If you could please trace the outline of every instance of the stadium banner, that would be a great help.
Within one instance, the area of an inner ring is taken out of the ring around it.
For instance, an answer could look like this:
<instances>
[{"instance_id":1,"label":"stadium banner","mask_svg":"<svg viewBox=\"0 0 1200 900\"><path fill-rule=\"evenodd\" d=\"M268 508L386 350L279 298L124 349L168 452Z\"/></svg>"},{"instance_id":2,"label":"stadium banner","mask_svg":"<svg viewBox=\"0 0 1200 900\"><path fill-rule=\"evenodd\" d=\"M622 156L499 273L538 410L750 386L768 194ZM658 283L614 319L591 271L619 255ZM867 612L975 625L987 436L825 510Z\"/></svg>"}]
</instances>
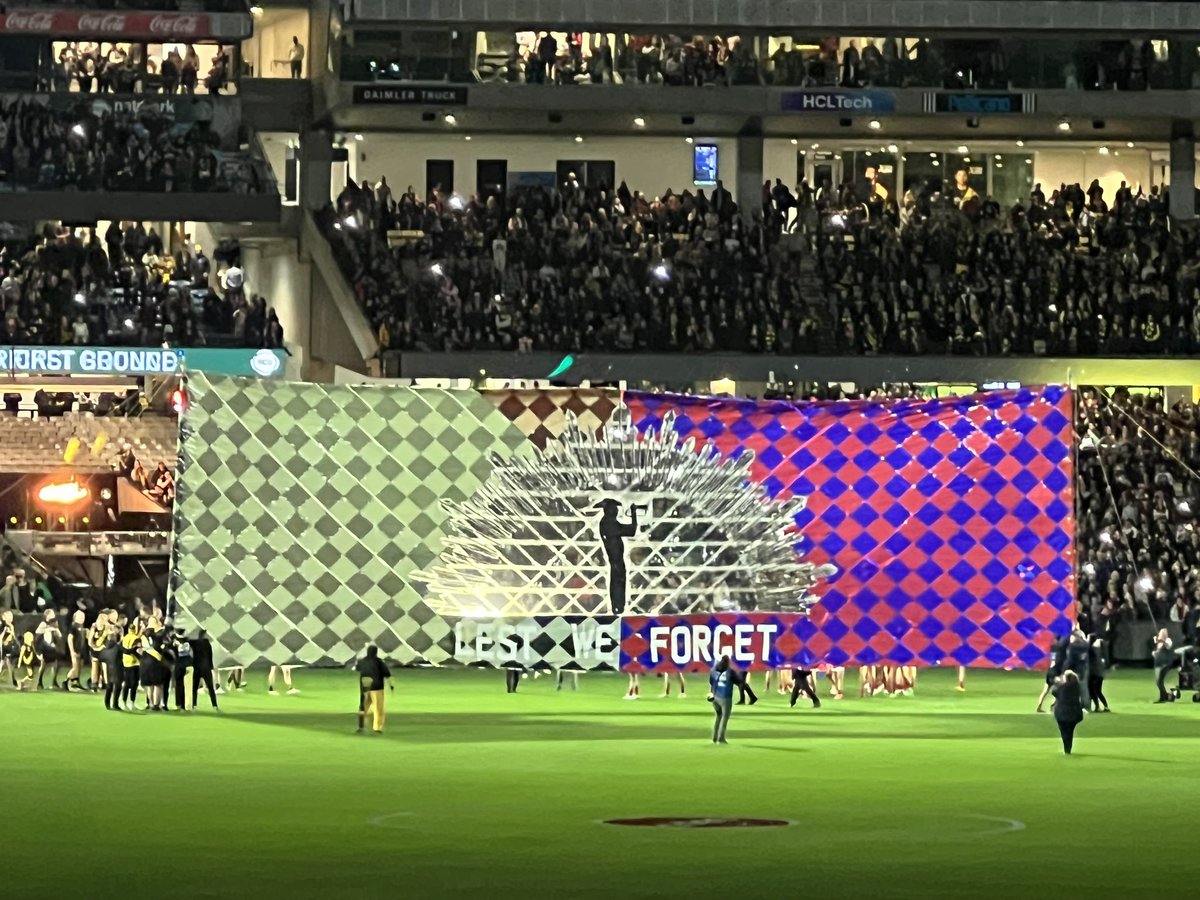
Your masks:
<instances>
[{"instance_id":1,"label":"stadium banner","mask_svg":"<svg viewBox=\"0 0 1200 900\"><path fill-rule=\"evenodd\" d=\"M1073 409L1070 389L1052 386L947 398L893 402L863 401L798 404L627 392L623 397L641 431L652 432L668 416L683 439L716 447L724 458L752 457L750 476L775 501L804 496L805 506L795 517L798 556L834 572L814 588L820 597L805 631L803 659L831 664L961 665L1029 669L1044 663L1053 635L1069 631L1074 613Z\"/></svg>"},{"instance_id":2,"label":"stadium banner","mask_svg":"<svg viewBox=\"0 0 1200 900\"><path fill-rule=\"evenodd\" d=\"M189 403L182 417L171 590L180 615L206 625L225 661L344 665L374 642L390 660L415 663L664 671L703 667L728 640L745 668L886 663L1034 667L1042 663L1053 636L1070 628L1074 592L1071 393L1063 388L1008 391L930 401L823 403L758 402L595 390L448 390L382 386L339 386L228 378L197 372L189 380Z\"/></svg>"},{"instance_id":3,"label":"stadium banner","mask_svg":"<svg viewBox=\"0 0 1200 900\"><path fill-rule=\"evenodd\" d=\"M806 89L783 92L781 96L781 108L782 112L823 114L836 113L891 113L895 111L895 94L885 91L873 90Z\"/></svg>"},{"instance_id":4,"label":"stadium banner","mask_svg":"<svg viewBox=\"0 0 1200 900\"><path fill-rule=\"evenodd\" d=\"M148 12L108 10L23 8L9 6L5 12L0 12L0 34L85 38L95 40L114 40L145 39L153 41L190 41L203 38L238 41L251 37L251 18L245 13L212 14L189 12Z\"/></svg>"},{"instance_id":5,"label":"stadium banner","mask_svg":"<svg viewBox=\"0 0 1200 900\"><path fill-rule=\"evenodd\" d=\"M923 97L923 111L928 113L1007 114L1032 113L1036 112L1036 94L1029 92L1023 93L1001 92L928 92Z\"/></svg>"},{"instance_id":6,"label":"stadium banner","mask_svg":"<svg viewBox=\"0 0 1200 900\"><path fill-rule=\"evenodd\" d=\"M454 660L466 664L482 664L495 667L548 668L574 670L614 670L620 665L621 620L613 617L532 617L521 619L459 619L454 626Z\"/></svg>"},{"instance_id":7,"label":"stadium banner","mask_svg":"<svg viewBox=\"0 0 1200 900\"><path fill-rule=\"evenodd\" d=\"M16 375L92 375L121 376L172 375L180 373L182 369L201 370L216 374L270 378L283 375L286 351L248 348L193 348L182 350L158 348L0 345L0 372Z\"/></svg>"},{"instance_id":8,"label":"stadium banner","mask_svg":"<svg viewBox=\"0 0 1200 900\"><path fill-rule=\"evenodd\" d=\"M791 613L777 614L749 613L717 613L706 616L669 616L649 617L627 616L620 619L620 667L623 672L644 673L708 672L722 656L727 656L742 671L802 667L815 668L819 662L804 648L814 629L809 616Z\"/></svg>"},{"instance_id":9,"label":"stadium banner","mask_svg":"<svg viewBox=\"0 0 1200 900\"><path fill-rule=\"evenodd\" d=\"M459 106L466 105L468 101L468 88L459 86L435 85L411 85L359 84L352 88L352 102L357 105L418 105Z\"/></svg>"}]
</instances>

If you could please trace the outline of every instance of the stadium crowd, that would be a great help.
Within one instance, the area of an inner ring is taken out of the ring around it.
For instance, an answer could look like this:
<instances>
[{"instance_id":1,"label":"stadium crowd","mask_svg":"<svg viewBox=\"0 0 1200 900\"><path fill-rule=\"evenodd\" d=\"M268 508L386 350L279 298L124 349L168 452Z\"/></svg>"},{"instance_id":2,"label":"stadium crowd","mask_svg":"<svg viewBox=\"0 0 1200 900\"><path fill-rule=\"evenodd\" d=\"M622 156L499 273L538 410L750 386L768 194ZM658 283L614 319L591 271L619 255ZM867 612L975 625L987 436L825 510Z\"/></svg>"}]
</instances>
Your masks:
<instances>
[{"instance_id":1,"label":"stadium crowd","mask_svg":"<svg viewBox=\"0 0 1200 900\"><path fill-rule=\"evenodd\" d=\"M104 234L92 230L79 237L72 229L48 229L41 237L0 249L0 344L86 345L193 346L214 343L237 346L280 348L285 338L277 316L261 296L245 293L239 246L234 241L221 244L210 259L200 246L179 245L172 254L152 226L111 222Z\"/></svg>"},{"instance_id":2,"label":"stadium crowd","mask_svg":"<svg viewBox=\"0 0 1200 900\"><path fill-rule=\"evenodd\" d=\"M1094 627L1084 631L1111 634L1133 619L1153 619L1159 626L1177 622L1188 644L1198 644L1196 631L1200 605L1200 415L1195 404L1181 400L1167 408L1161 395L1120 388L1112 391L1091 388L1081 391L1078 411L1080 444L1076 482L1078 519L1077 530L1080 618L1088 617Z\"/></svg>"},{"instance_id":3,"label":"stadium crowd","mask_svg":"<svg viewBox=\"0 0 1200 900\"><path fill-rule=\"evenodd\" d=\"M1099 90L1141 90L1173 86L1171 69L1152 40L1080 43L1070 48L1043 48L1023 42L885 38L830 38L811 43L791 38L779 39L770 51L768 43L739 35L655 34L618 35L615 48L607 33L525 31L513 37L507 56L482 54L475 68L479 78L516 83L551 84L628 83L675 86L717 86L770 85L808 88L921 87L1010 89L1017 86ZM377 78L415 78L412 68L425 62L398 59L376 60L371 69Z\"/></svg>"},{"instance_id":4,"label":"stadium crowd","mask_svg":"<svg viewBox=\"0 0 1200 900\"><path fill-rule=\"evenodd\" d=\"M86 41L66 43L42 73L40 83L43 89L87 93L115 93L218 94L227 89L231 73L231 55L226 48L219 48L206 68L193 44L186 45L182 53L176 48L169 49L161 60L151 57L146 44Z\"/></svg>"},{"instance_id":5,"label":"stadium crowd","mask_svg":"<svg viewBox=\"0 0 1200 900\"><path fill-rule=\"evenodd\" d=\"M86 105L80 109L57 109L31 98L16 98L0 108L0 190L30 189L43 190L190 192L209 193L258 193L264 189L257 169L233 155L223 165L219 136L206 122L178 123L170 116L152 111L115 109L101 114Z\"/></svg>"},{"instance_id":6,"label":"stadium crowd","mask_svg":"<svg viewBox=\"0 0 1200 900\"><path fill-rule=\"evenodd\" d=\"M1123 184L1109 207L1100 186L1061 185L1048 199L1038 184L1028 201L1007 209L977 193L961 171L952 186L914 184L897 204L868 169L862 182L820 187L763 184L761 212L742 217L725 186L650 197L621 184L614 193L568 181L557 189L519 188L504 196L462 198L435 191L427 204L410 189L394 197L385 177L376 185L350 183L320 219L386 349L490 349L578 351L724 351L778 353L1045 355L1191 354L1200 352L1200 311L1191 261L1200 253L1196 232L1168 227L1166 191L1135 192Z\"/></svg>"}]
</instances>

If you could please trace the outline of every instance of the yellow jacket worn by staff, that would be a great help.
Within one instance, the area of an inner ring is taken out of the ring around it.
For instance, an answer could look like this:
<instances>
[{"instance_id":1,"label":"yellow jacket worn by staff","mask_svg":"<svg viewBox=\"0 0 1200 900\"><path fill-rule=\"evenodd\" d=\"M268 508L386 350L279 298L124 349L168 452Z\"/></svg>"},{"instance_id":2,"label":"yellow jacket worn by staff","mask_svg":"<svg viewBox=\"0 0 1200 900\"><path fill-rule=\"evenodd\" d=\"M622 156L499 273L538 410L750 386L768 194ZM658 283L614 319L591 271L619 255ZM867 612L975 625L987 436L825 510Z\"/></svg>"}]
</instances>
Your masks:
<instances>
[{"instance_id":1,"label":"yellow jacket worn by staff","mask_svg":"<svg viewBox=\"0 0 1200 900\"><path fill-rule=\"evenodd\" d=\"M125 668L135 668L140 664L134 651L138 646L140 639L140 634L135 630L131 630L122 637L121 644L123 650L122 663Z\"/></svg>"}]
</instances>

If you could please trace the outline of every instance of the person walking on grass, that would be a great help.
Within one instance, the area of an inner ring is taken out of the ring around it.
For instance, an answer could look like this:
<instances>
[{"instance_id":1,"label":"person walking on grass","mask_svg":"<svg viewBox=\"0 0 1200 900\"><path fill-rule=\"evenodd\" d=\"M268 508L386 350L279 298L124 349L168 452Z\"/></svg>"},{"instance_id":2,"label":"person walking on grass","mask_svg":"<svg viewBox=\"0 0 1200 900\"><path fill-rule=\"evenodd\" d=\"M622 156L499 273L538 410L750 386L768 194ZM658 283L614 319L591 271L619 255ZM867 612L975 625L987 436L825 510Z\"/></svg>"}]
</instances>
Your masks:
<instances>
[{"instance_id":1,"label":"person walking on grass","mask_svg":"<svg viewBox=\"0 0 1200 900\"><path fill-rule=\"evenodd\" d=\"M726 731L731 712L733 691L739 679L736 672L730 667L730 658L726 654L717 662L709 676L710 688L708 698L713 706L715 714L712 741L716 744L727 744Z\"/></svg>"},{"instance_id":2,"label":"person walking on grass","mask_svg":"<svg viewBox=\"0 0 1200 900\"><path fill-rule=\"evenodd\" d=\"M367 648L365 658L360 661L356 668L359 676L360 692L360 706L357 733L363 733L366 718L368 714L372 716L372 730L374 734L382 734L385 718L385 683L394 692L394 685L390 682L391 671L384 662L378 658L378 648L373 645Z\"/></svg>"},{"instance_id":3,"label":"person walking on grass","mask_svg":"<svg viewBox=\"0 0 1200 900\"><path fill-rule=\"evenodd\" d=\"M1093 712L1110 712L1108 702L1103 692L1103 685L1108 666L1105 641L1098 636L1091 644L1089 664L1089 676L1088 693L1091 703Z\"/></svg>"},{"instance_id":4,"label":"person walking on grass","mask_svg":"<svg viewBox=\"0 0 1200 900\"><path fill-rule=\"evenodd\" d=\"M1075 728L1084 719L1084 705L1082 688L1079 677L1073 670L1066 669L1051 689L1054 697L1053 711L1060 733L1065 755L1072 755Z\"/></svg>"}]
</instances>

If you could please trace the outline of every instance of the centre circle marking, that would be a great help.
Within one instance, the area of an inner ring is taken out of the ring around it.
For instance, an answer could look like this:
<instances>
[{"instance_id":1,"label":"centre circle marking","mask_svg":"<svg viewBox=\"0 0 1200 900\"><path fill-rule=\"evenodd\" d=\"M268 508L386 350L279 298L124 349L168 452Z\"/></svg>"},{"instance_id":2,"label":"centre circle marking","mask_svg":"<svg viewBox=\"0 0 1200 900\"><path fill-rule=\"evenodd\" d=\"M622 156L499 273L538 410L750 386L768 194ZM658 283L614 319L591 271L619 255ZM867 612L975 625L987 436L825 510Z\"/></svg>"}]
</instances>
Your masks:
<instances>
[{"instance_id":1,"label":"centre circle marking","mask_svg":"<svg viewBox=\"0 0 1200 900\"><path fill-rule=\"evenodd\" d=\"M677 817L649 817L619 818L603 820L603 824L630 827L679 828L695 828L699 829L718 828L758 828L787 827L795 823L788 820L778 819L734 817L699 817L679 816Z\"/></svg>"}]
</instances>

